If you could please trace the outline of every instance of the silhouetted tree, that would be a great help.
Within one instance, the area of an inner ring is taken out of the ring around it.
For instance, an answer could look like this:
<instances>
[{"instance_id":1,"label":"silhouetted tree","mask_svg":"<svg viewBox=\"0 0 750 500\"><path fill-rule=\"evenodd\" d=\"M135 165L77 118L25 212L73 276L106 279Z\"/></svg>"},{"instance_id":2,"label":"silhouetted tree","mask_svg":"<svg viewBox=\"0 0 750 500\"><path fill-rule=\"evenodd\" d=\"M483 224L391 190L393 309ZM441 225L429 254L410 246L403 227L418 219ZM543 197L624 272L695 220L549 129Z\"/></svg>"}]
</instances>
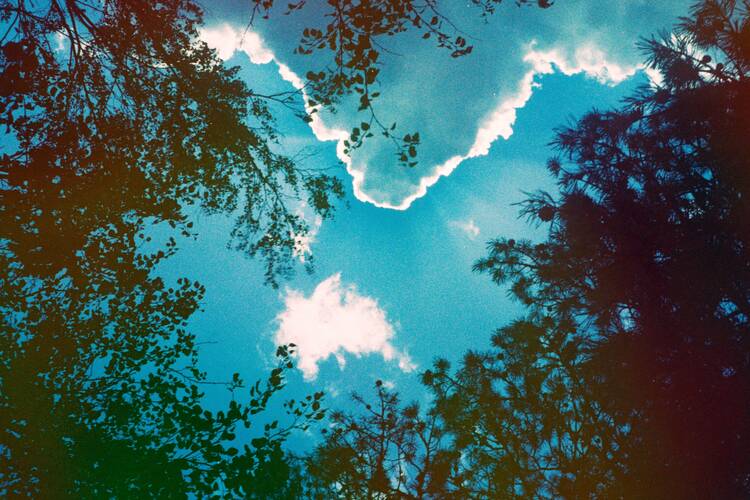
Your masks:
<instances>
[{"instance_id":1,"label":"silhouetted tree","mask_svg":"<svg viewBox=\"0 0 750 500\"><path fill-rule=\"evenodd\" d=\"M560 130L555 143L563 155L548 164L559 180L560 196L538 193L527 201L522 212L539 223L550 223L549 238L542 243L501 239L490 243L490 255L475 266L498 282L510 282L513 294L530 307L530 317L497 333L495 354L503 359L481 362L484 384L506 383L515 368L506 358L527 343L544 355L523 353L521 381L530 389L524 397L540 399L522 413L534 422L555 421L560 449L543 462L555 469L550 494L575 497L738 498L750 493L750 408L746 397L750 388L750 203L750 177L745 149L750 137L750 22L747 2L705 0L696 5L674 34L644 41L650 64L664 76L661 86L641 89L621 110L590 113L569 128ZM467 360L460 374L469 376L471 363ZM530 443L533 432L522 432L522 441ZM545 374L539 381L537 367Z\"/></svg>"},{"instance_id":2,"label":"silhouetted tree","mask_svg":"<svg viewBox=\"0 0 750 500\"><path fill-rule=\"evenodd\" d=\"M20 261L50 254L48 247L53 244L59 257L42 272L52 275L73 262L87 235L129 214L131 227L138 231L147 223L168 222L189 233L184 207L195 204L209 212L240 211L233 234L235 246L251 255L262 254L268 265L267 279L273 283L277 274L286 272L295 247L295 237L305 232L305 222L295 212L295 200L304 194L310 206L322 216L331 215L330 195L341 195L341 183L332 177L298 168L291 160L274 152L273 143L277 135L266 101L255 94L237 77L237 68L226 69L212 51L197 38L201 12L193 2L172 0L155 3L108 1L100 5L53 1L35 9L23 2L2 1L0 18L7 25L2 47L2 88L0 92L0 125L6 128L2 172L4 185L2 205L4 232L14 243L13 252Z\"/></svg>"},{"instance_id":3,"label":"silhouetted tree","mask_svg":"<svg viewBox=\"0 0 750 500\"><path fill-rule=\"evenodd\" d=\"M330 428L323 430L324 440L306 460L306 470L312 479L308 483L307 496L317 498L452 498L463 497L460 478L455 474L458 453L446 447L445 434L434 411L422 412L417 404L403 405L396 393L386 389L381 381L376 381L376 400L371 404L366 402L362 396L354 394L352 398L358 406L357 410L348 412L336 411L329 414Z\"/></svg>"},{"instance_id":4,"label":"silhouetted tree","mask_svg":"<svg viewBox=\"0 0 750 500\"><path fill-rule=\"evenodd\" d=\"M28 2L0 1L0 124L5 130L0 175L0 332L0 493L4 496L60 497L209 495L216 492L243 497L283 487L285 466L280 446L289 429L303 427L323 413L310 410L307 402L290 404L291 420L259 432L247 448L237 445L235 427L265 408L270 397L283 386L283 372L291 366L288 352L282 350L280 367L271 373L264 389L259 384L220 413L206 409L200 389L207 376L197 369L195 338L184 328L204 292L203 287L184 278L171 287L152 274L156 264L176 251L175 233L153 243L145 234L157 223L191 236L187 207L196 204L207 212L240 211L233 237L237 248L266 258L268 282L288 271L296 236L305 232L305 222L294 213L299 195L322 217L331 214L330 196L342 194L338 179L297 168L289 159L275 153L273 119L267 107L196 37L201 13L191 1L142 2L112 1L96 3L54 1L33 5ZM235 392L243 385L238 376L225 384Z\"/></svg>"}]
</instances>

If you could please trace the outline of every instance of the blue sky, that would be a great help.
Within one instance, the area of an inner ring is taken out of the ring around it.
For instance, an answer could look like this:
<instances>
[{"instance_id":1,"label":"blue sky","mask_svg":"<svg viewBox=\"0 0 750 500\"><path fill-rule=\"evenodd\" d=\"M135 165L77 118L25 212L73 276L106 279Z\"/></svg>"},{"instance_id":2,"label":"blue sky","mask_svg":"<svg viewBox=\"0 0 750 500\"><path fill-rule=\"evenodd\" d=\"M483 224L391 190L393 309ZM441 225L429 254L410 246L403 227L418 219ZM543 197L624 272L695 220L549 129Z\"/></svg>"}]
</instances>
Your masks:
<instances>
[{"instance_id":1,"label":"blue sky","mask_svg":"<svg viewBox=\"0 0 750 500\"><path fill-rule=\"evenodd\" d=\"M184 275L200 281L208 288L201 312L192 317L191 328L205 344L201 346L201 363L214 379L223 379L236 370L250 380L267 373L277 342L295 341L300 347L299 367L290 384L288 396L321 389L327 391L327 406L345 407L351 390L366 393L376 378L391 382L407 399L423 397L415 381L438 355L457 362L467 349L485 349L492 331L524 311L487 277L471 273L472 262L484 255L486 241L497 236L542 239L544 228L533 228L517 218L518 207L511 205L525 198L523 192L555 188L544 167L554 129L592 108L611 108L638 85L647 83L634 42L674 23L676 16L687 14L688 1L586 1L558 0L551 9L518 8L510 1L485 24L459 1L445 13L476 40L474 54L456 61L415 36L397 36L390 48L401 56L388 56L382 75L379 111L387 122L397 121L406 131L419 130L423 140L418 167L409 170L396 165L392 151L374 141L349 159L337 151L334 129L348 130L362 119L344 106L335 116L322 111L314 130L283 108L276 111L283 136L280 147L291 155L302 154L307 167L332 167L344 181L347 194L334 219L320 224L311 216L312 235L307 248L314 257L315 273L307 275L300 264L296 277L282 283L278 291L263 285L263 264L226 248L232 222L230 217L195 215L199 238L182 242L180 252L159 269L169 280ZM292 49L304 24L316 20L315 1L303 16L285 18L280 12L242 36L250 14L246 2L211 2L204 37L232 65L239 65L250 86L264 92L293 89L290 74L303 75L321 60L292 56ZM218 402L226 396L218 390L209 395Z\"/></svg>"}]
</instances>

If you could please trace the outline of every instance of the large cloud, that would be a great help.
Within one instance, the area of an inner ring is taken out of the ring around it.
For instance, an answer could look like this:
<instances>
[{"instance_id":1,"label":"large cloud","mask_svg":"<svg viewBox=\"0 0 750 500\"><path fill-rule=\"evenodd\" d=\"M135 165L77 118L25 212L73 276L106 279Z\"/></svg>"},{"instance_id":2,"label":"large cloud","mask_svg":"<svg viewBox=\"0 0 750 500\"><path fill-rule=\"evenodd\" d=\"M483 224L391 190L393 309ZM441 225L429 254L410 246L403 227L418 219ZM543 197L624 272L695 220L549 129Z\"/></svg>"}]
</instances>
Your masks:
<instances>
[{"instance_id":1,"label":"large cloud","mask_svg":"<svg viewBox=\"0 0 750 500\"><path fill-rule=\"evenodd\" d=\"M297 345L298 365L307 380L315 379L318 373L318 363L333 355L343 369L346 353L358 356L369 354L379 354L387 361L395 361L403 371L412 371L415 367L406 353L399 350L392 344L394 329L375 299L358 294L355 286L342 284L340 274L335 274L320 283L309 298L297 291L287 290L285 300L285 309L277 316L278 326L274 341L279 345L292 343Z\"/></svg>"},{"instance_id":2,"label":"large cloud","mask_svg":"<svg viewBox=\"0 0 750 500\"><path fill-rule=\"evenodd\" d=\"M384 208L405 210L442 177L449 176L464 160L488 154L493 141L512 136L517 109L523 108L539 85L539 76L557 72L567 75L584 74L605 84L614 85L630 77L643 67L635 43L639 38L671 25L676 15L685 13L687 3L680 0L666 0L662 2L607 0L566 0L547 10L515 8L510 4L487 23L483 23L460 2L445 2L446 13L476 38L474 54L454 62L429 44L403 36L394 41L394 51L404 55L384 54L381 76L384 97L378 104L383 122L397 121L402 132L419 130L423 141L418 168L408 169L397 166L393 152L384 141L373 140L349 157L343 153L347 132L363 118L344 107L335 115L322 111L312 114L311 129L320 141L337 141L337 152L352 178L354 195L360 200ZM312 60L291 55L298 33L289 30L284 17L258 27L263 34L223 25L203 32L203 38L225 58L237 51L245 52L256 63L275 62L282 78L298 89L303 90L303 82L298 76L306 71Z\"/></svg>"}]
</instances>

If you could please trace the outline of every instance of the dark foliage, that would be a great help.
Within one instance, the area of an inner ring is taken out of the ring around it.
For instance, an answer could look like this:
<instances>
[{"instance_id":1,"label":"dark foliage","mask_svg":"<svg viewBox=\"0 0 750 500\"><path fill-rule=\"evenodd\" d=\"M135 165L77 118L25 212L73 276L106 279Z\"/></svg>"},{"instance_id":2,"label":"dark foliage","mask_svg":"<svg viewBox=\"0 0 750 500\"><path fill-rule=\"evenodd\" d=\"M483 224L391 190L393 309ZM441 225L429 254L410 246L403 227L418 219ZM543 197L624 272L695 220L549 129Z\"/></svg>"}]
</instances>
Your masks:
<instances>
[{"instance_id":1,"label":"dark foliage","mask_svg":"<svg viewBox=\"0 0 750 500\"><path fill-rule=\"evenodd\" d=\"M549 238L543 244L498 240L490 244L490 255L475 266L499 282L511 282L513 294L532 308L527 320L499 331L496 340L503 360L520 349L519 335L541 348L546 358L526 357L522 364L546 372L540 380L536 372L521 376L523 384L537 383L539 402L523 413L541 422L551 417L573 433L558 441L570 451L554 453L546 462L556 469L549 492L571 496L678 498L712 497L737 498L750 494L750 408L746 399L750 385L750 224L750 175L744 150L750 137L750 88L747 77L750 66L748 3L707 1L698 4L678 28L676 36L644 41L650 64L665 76L658 89L643 89L618 111L590 113L571 127L560 130L555 144L563 155L550 162L550 169L559 179L560 194L556 199L544 193L532 197L523 208L526 215L550 226ZM507 360L482 364L508 373ZM544 407L557 393L566 395L552 407ZM556 388L558 378L564 381L564 388Z\"/></svg>"},{"instance_id":2,"label":"dark foliage","mask_svg":"<svg viewBox=\"0 0 750 500\"><path fill-rule=\"evenodd\" d=\"M330 197L342 194L338 179L299 170L290 160L273 152L274 122L266 106L196 36L201 14L193 2L175 0L162 2L110 1L94 4L73 1L41 3L0 1L3 37L0 43L0 123L5 131L0 172L0 354L0 496L64 497L201 496L216 492L251 497L259 486L282 489L286 479L281 442L289 431L323 415L304 402L289 405L290 421L257 432L250 446L236 448L236 426L249 424L281 387L291 361L286 350L265 384L246 390L222 412L204 409L200 386L208 381L197 368L195 336L185 330L187 318L198 308L204 287L184 278L171 287L151 273L158 263L176 251L175 235L191 236L193 227L186 214L190 204L209 212L239 212L233 243L242 250L266 258L268 282L288 272L296 235L307 229L290 204L303 195L321 216L331 213ZM175 230L166 242L150 242L146 234L157 224ZM238 394L243 382L237 376L225 385Z\"/></svg>"},{"instance_id":3,"label":"dark foliage","mask_svg":"<svg viewBox=\"0 0 750 500\"><path fill-rule=\"evenodd\" d=\"M323 432L325 440L306 460L306 469L312 478L306 491L309 497L320 498L417 498L434 497L454 498L463 496L460 478L454 473L458 454L446 447L446 437L435 411L423 413L416 404L402 405L397 394L386 389L381 381L376 381L376 401L372 405L356 394L352 396L362 413L332 412L329 416L331 427Z\"/></svg>"}]
</instances>

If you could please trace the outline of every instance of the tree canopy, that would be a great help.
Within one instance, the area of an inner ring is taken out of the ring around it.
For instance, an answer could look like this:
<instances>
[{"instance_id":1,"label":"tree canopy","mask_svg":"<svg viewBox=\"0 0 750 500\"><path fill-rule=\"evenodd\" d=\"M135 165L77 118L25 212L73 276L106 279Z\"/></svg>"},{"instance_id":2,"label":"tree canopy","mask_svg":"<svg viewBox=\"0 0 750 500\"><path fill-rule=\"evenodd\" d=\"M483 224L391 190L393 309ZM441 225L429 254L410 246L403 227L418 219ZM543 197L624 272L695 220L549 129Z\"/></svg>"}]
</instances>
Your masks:
<instances>
[{"instance_id":1,"label":"tree canopy","mask_svg":"<svg viewBox=\"0 0 750 500\"><path fill-rule=\"evenodd\" d=\"M548 168L558 181L558 191L533 193L521 206L521 216L548 229L543 242L507 237L494 239L474 269L503 285L526 307L525 315L495 331L490 349L469 351L457 368L440 359L421 378L432 399L427 405L407 404L378 381L373 402L355 394L356 410L329 412L329 425L314 452L295 461L283 446L291 432L306 430L326 416L322 392L282 403L287 420L266 418L293 367L294 345L279 347L276 364L262 381L247 385L238 373L226 382L213 382L198 365L199 341L187 321L200 307L205 288L187 277L168 284L153 271L177 251L179 237L196 237L190 215L196 210L236 217L230 245L265 262L265 282L274 286L291 273L298 240L309 228L296 209L303 201L320 217L330 217L344 189L338 177L298 165L274 146L280 135L269 100L254 92L199 39L202 11L192 0L82 2L78 0L32 2L0 0L0 147L0 495L54 497L447 498L636 498L747 497L750 493L750 346L750 178L745 150L750 137L750 4L745 0L701 0L672 32L641 41L648 65L661 76L613 110L594 110L557 132ZM393 142L402 165L415 165L418 131L402 134L379 119L375 108L383 40L408 30L459 57L470 55L472 46L441 12L441 1L331 0L324 5L323 25L304 28L297 53L317 55L318 66L307 74L306 111L343 105L352 96L364 118L346 142L353 149L378 132ZM219 383L232 395L225 409L207 408L202 388ZM273 16L274 0L253 0L247 16ZM466 7L490 16L501 0L472 0ZM308 6L304 0L285 4L289 14ZM549 7L552 2L520 0L515 3ZM164 241L151 241L156 228L165 230Z\"/></svg>"},{"instance_id":2,"label":"tree canopy","mask_svg":"<svg viewBox=\"0 0 750 500\"><path fill-rule=\"evenodd\" d=\"M265 258L269 283L288 271L296 235L306 231L306 222L295 214L293 202L303 196L320 216L331 215L331 198L342 195L338 178L296 168L291 160L273 151L276 130L268 107L196 36L202 13L193 2L49 2L41 5L4 1L0 5L3 33L1 55L0 123L5 129L0 176L2 349L1 380L2 442L0 492L10 496L127 496L147 494L166 496L205 495L219 490L251 497L264 482L252 481L254 473L267 475L266 487L273 487L268 468L284 465L280 444L287 432L323 414L309 409L308 402L290 403L291 421L259 432L251 446L237 448L235 428L265 408L271 396L283 386L283 372L292 366L288 350L280 352L280 366L270 374L265 388L258 384L221 412L204 408L201 386L209 380L197 367L196 337L186 330L188 317L197 310L205 288L185 277L170 286L151 273L159 262L176 252L176 236L192 236L188 208L239 213L232 240L239 249ZM159 224L175 230L166 242L150 242L149 230ZM245 386L237 375L225 385L235 393Z\"/></svg>"}]
</instances>

